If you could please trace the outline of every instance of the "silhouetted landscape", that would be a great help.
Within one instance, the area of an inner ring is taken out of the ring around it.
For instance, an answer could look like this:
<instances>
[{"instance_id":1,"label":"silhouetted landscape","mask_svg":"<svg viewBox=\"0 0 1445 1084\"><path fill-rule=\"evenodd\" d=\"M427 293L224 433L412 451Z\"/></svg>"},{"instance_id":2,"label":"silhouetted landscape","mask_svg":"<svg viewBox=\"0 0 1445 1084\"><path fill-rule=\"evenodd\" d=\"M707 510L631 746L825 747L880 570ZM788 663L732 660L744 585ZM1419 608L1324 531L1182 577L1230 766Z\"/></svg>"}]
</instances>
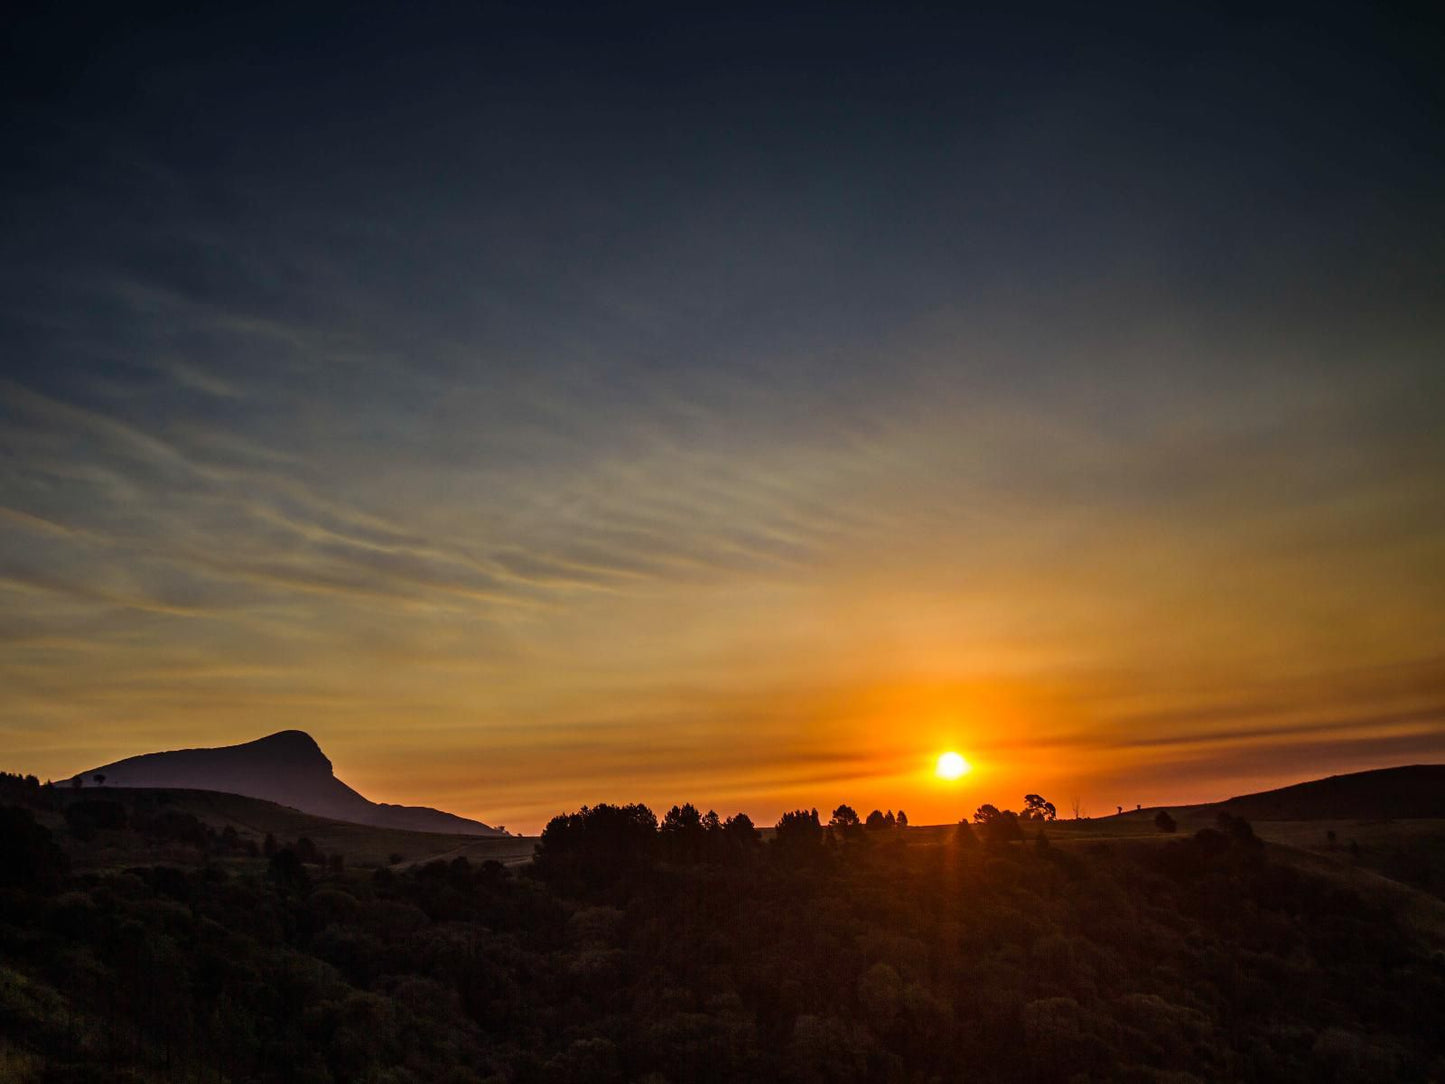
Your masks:
<instances>
[{"instance_id":1,"label":"silhouetted landscape","mask_svg":"<svg viewBox=\"0 0 1445 1084\"><path fill-rule=\"evenodd\" d=\"M81 772L66 782L73 787L98 786L209 790L260 798L326 818L399 829L468 834L500 834L498 830L476 821L428 808L372 803L334 776L331 764L313 738L300 730L279 732L243 745L210 749L190 749L145 754Z\"/></svg>"},{"instance_id":2,"label":"silhouetted landscape","mask_svg":"<svg viewBox=\"0 0 1445 1084\"><path fill-rule=\"evenodd\" d=\"M200 771L262 759L280 779L319 779L324 756L308 736L288 733L206 756L169 753L111 764L80 786L0 776L0 1079L20 1081L911 1081L915 1080L1340 1081L1436 1080L1445 1072L1438 1006L1445 1002L1445 766L1425 765L1334 777L1211 804L1061 821L1046 798L1030 794L1020 813L988 803L957 824L909 827L905 813L798 810L762 830L745 815L603 804L553 818L539 838L414 832L329 819L254 797L194 788L111 784L161 778L198 782Z\"/></svg>"},{"instance_id":3,"label":"silhouetted landscape","mask_svg":"<svg viewBox=\"0 0 1445 1084\"><path fill-rule=\"evenodd\" d=\"M0 69L0 1084L1445 1084L1445 19L1435 3L976 4L924 2L99 4L6 4Z\"/></svg>"}]
</instances>

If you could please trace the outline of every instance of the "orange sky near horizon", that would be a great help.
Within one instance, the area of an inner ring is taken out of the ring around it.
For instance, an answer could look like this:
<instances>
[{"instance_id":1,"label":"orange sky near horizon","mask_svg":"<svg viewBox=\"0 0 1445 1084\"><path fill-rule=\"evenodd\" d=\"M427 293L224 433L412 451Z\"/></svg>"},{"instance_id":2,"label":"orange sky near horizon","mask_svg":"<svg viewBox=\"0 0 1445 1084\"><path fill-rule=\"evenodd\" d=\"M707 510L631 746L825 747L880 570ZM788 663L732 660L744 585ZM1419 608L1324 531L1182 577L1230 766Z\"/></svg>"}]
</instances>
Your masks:
<instances>
[{"instance_id":1,"label":"orange sky near horizon","mask_svg":"<svg viewBox=\"0 0 1445 1084\"><path fill-rule=\"evenodd\" d=\"M1359 390L1281 394L1251 420L1231 409L1184 426L1167 418L1114 441L1037 403L1025 412L973 398L949 403L945 384L908 408L908 425L874 426L866 440L830 430L806 440L761 426L746 447L728 429L688 428L582 464L532 453L499 475L485 456L441 467L399 455L336 462L323 430L294 455L218 427L153 430L12 385L5 433L28 453L3 514L11 561L1 579L7 638L0 669L5 768L58 777L142 751L239 742L291 727L316 736L342 778L375 801L430 805L533 833L553 814L596 802L693 803L771 823L787 807L905 808L915 823L956 820L984 801L1010 806L1039 791L1062 809L1207 800L1344 770L1445 759L1445 503L1431 457L1403 461L1393 441L1342 446L1329 418L1358 426ZM932 758L954 747L976 770L947 787L931 777ZM78 477L94 477L91 501L53 498ZM1255 450L1290 433L1289 455Z\"/></svg>"},{"instance_id":2,"label":"orange sky near horizon","mask_svg":"<svg viewBox=\"0 0 1445 1084\"><path fill-rule=\"evenodd\" d=\"M1041 792L1064 813L1077 798L1086 814L1102 815L1124 806L1206 801L1340 771L1442 759L1445 665L1430 659L1394 662L1390 644L1367 643L1370 627L1333 631L1336 666L1315 670L1329 642L1257 608L1241 614L1194 599L1195 627L1175 639L1130 638L1129 606L1095 614L1067 580L1026 590L1005 578L991 591L939 597L888 584L802 587L791 577L752 584L590 593L581 608L513 618L501 658L476 657L457 636L469 603L427 606L415 599L386 603L387 621L372 623L379 602L312 595L304 603L327 619L323 633L253 640L216 662L217 645L172 635L219 619L161 615L134 624L80 669L60 668L86 645L45 641L12 651L3 666L24 680L6 685L11 720L24 710L47 724L29 749L10 739L8 767L60 778L84 768L152 749L240 742L294 726L315 736L343 779L375 801L431 805L532 834L552 815L587 803L644 801L658 812L683 801L771 824L785 808L905 809L915 824L957 821L985 801L1018 808L1024 792ZM956 783L936 779L933 760L947 748L964 753L974 770ZM397 641L398 630L431 632L423 645ZM1279 656L1285 632L1309 649ZM164 654L170 665L144 666L144 657ZM1423 613L1410 629L1422 636L1430 626Z\"/></svg>"},{"instance_id":3,"label":"orange sky near horizon","mask_svg":"<svg viewBox=\"0 0 1445 1084\"><path fill-rule=\"evenodd\" d=\"M1201 801L1361 768L1445 760L1445 149L1440 66L1424 38L1387 11L1279 14L1163 6L1047 18L997 5L776 5L764 14L554 12L544 5L364 8L337 20L230 5L224 19L121 13L112 24L38 15L6 73L7 159L0 182L0 768L58 778L140 752L245 742L285 728L310 732L347 782L375 801L435 806L526 833L587 802L691 803L770 824L791 807L905 809L914 823L946 822L1038 791L1062 810ZM975 771L945 786L931 764L956 748Z\"/></svg>"}]
</instances>

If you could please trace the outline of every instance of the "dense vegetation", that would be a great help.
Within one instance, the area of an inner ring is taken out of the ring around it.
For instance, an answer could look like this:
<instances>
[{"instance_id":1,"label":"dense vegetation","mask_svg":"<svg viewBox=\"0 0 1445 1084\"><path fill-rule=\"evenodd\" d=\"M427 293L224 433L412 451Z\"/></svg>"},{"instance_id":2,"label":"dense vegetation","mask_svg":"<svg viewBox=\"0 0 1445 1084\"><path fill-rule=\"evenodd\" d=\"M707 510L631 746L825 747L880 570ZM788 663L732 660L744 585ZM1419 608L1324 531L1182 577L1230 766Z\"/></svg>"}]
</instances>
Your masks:
<instances>
[{"instance_id":1,"label":"dense vegetation","mask_svg":"<svg viewBox=\"0 0 1445 1084\"><path fill-rule=\"evenodd\" d=\"M1000 818L923 846L907 830L792 813L766 844L745 816L722 820L682 806L658 821L644 806L600 806L553 820L529 869L440 861L403 871L365 870L285 841L268 856L191 818L92 796L78 815L74 798L6 776L0 807L0 1077L7 1080L430 1081L953 1080L1420 1080L1445 1078L1438 1014L1445 1001L1445 962L1422 951L1389 914L1351 893L1272 860L1240 819L1192 835L1074 848L1049 843L1047 827ZM127 834L168 861L103 872L68 873L65 854L107 835Z\"/></svg>"}]
</instances>

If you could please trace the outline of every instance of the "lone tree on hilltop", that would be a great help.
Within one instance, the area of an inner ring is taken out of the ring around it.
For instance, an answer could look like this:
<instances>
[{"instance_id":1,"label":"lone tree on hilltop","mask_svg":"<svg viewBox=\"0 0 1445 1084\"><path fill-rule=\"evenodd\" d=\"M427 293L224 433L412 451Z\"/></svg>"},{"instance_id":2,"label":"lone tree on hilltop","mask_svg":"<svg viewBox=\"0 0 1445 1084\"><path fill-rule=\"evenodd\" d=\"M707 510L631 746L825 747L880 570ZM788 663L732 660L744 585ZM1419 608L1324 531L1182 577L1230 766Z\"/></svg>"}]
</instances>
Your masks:
<instances>
[{"instance_id":1,"label":"lone tree on hilltop","mask_svg":"<svg viewBox=\"0 0 1445 1084\"><path fill-rule=\"evenodd\" d=\"M1020 817L1024 820L1039 821L1054 821L1057 816L1056 807L1038 794L1027 794L1024 799L1025 805Z\"/></svg>"}]
</instances>

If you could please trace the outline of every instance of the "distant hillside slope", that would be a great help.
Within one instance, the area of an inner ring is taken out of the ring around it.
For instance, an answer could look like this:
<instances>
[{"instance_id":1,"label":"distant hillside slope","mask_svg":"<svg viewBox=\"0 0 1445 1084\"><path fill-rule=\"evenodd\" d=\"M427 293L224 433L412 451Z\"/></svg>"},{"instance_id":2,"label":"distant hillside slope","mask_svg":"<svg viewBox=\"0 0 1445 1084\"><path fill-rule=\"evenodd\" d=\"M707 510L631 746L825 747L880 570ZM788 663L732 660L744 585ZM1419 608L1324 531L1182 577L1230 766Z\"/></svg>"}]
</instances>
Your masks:
<instances>
[{"instance_id":1,"label":"distant hillside slope","mask_svg":"<svg viewBox=\"0 0 1445 1084\"><path fill-rule=\"evenodd\" d=\"M1263 792L1235 797L1209 806L1251 820L1268 821L1293 820L1445 818L1445 765L1413 765L1333 776Z\"/></svg>"},{"instance_id":2,"label":"distant hillside slope","mask_svg":"<svg viewBox=\"0 0 1445 1084\"><path fill-rule=\"evenodd\" d=\"M189 749L144 754L88 770L75 777L86 787L93 786L96 775L104 775L104 786L209 790L263 799L322 817L379 827L425 832L477 835L505 834L485 824L436 809L373 803L335 777L332 765L313 738L303 731L287 730L244 744L226 747Z\"/></svg>"},{"instance_id":3,"label":"distant hillside slope","mask_svg":"<svg viewBox=\"0 0 1445 1084\"><path fill-rule=\"evenodd\" d=\"M492 859L511 866L531 861L536 839L512 835L462 835L440 832L421 832L324 818L266 800L231 793L173 788L117 788L107 782L103 789L56 786L38 806L38 816L47 826L62 831L75 869L120 868L154 862L155 842L134 826L163 812L189 814L217 832L229 827L260 846L268 833L284 846L306 836L323 854L342 854L348 868L417 863L464 856L476 864ZM78 839L65 825L64 811L70 806L98 800L118 803L128 810L132 831L104 834L92 840ZM166 861L187 861L168 851Z\"/></svg>"}]
</instances>

